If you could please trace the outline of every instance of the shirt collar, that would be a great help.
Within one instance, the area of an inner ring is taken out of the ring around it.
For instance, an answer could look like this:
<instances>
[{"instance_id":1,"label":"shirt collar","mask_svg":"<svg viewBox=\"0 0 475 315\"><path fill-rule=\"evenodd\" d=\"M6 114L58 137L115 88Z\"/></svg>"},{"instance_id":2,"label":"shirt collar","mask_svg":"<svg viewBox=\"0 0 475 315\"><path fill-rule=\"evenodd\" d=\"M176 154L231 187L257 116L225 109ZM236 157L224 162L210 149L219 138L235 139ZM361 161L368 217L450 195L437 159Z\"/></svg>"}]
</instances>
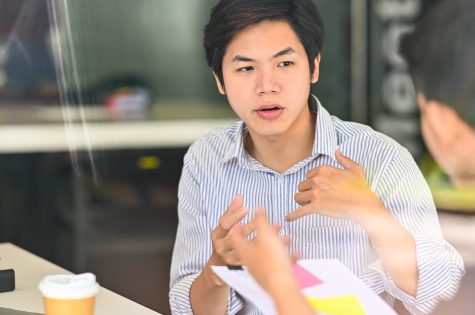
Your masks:
<instances>
[{"instance_id":1,"label":"shirt collar","mask_svg":"<svg viewBox=\"0 0 475 315\"><path fill-rule=\"evenodd\" d=\"M312 152L312 156L316 157L321 154L329 156L335 159L335 151L338 147L338 139L336 130L331 116L326 109L322 106L317 97L312 94L310 100L311 104L311 109L315 108L317 117L316 119L315 134L315 138L313 147Z\"/></svg>"},{"instance_id":2,"label":"shirt collar","mask_svg":"<svg viewBox=\"0 0 475 315\"><path fill-rule=\"evenodd\" d=\"M309 105L311 111L316 114L315 138L312 151L312 157L316 157L321 154L327 155L335 159L335 152L338 142L336 130L331 117L327 110L323 107L316 96L311 95L309 99L310 104ZM241 121L236 133L235 145L229 148L223 158L223 164L234 158L238 159L242 163L246 163L246 156L247 154L244 147L244 139L248 132L247 126Z\"/></svg>"},{"instance_id":3,"label":"shirt collar","mask_svg":"<svg viewBox=\"0 0 475 315\"><path fill-rule=\"evenodd\" d=\"M236 128L234 145L230 146L228 150L226 152L223 158L223 163L225 163L231 160L232 159L237 159L244 160L244 158L246 154L244 146L244 141L245 137L247 134L247 127L244 122L240 121Z\"/></svg>"}]
</instances>

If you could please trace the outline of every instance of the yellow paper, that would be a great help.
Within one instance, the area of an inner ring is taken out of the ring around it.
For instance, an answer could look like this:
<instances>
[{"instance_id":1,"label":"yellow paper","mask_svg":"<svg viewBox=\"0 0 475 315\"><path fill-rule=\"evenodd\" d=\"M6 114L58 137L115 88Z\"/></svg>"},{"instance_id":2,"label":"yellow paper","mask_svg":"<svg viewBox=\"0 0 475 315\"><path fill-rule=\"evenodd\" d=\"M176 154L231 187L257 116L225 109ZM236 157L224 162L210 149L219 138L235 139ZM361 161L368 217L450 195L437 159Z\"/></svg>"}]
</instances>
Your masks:
<instances>
[{"instance_id":1,"label":"yellow paper","mask_svg":"<svg viewBox=\"0 0 475 315\"><path fill-rule=\"evenodd\" d=\"M306 298L309 303L314 310L320 313L328 315L365 315L365 312L357 297L355 296L340 296L342 297L322 298L316 298L308 297Z\"/></svg>"}]
</instances>

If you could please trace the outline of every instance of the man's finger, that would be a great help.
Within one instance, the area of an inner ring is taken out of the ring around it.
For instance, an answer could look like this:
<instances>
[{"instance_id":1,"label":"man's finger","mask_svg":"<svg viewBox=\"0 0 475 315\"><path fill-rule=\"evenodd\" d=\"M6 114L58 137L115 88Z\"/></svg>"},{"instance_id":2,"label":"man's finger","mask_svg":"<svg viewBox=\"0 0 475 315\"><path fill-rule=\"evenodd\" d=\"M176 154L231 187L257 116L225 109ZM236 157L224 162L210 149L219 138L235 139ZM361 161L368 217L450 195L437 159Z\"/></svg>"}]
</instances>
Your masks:
<instances>
[{"instance_id":1,"label":"man's finger","mask_svg":"<svg viewBox=\"0 0 475 315\"><path fill-rule=\"evenodd\" d=\"M312 178L317 176L333 174L334 172L338 170L339 169L335 167L330 165L321 165L321 166L314 168L307 172L306 177L308 179L312 179Z\"/></svg>"},{"instance_id":2,"label":"man's finger","mask_svg":"<svg viewBox=\"0 0 475 315\"><path fill-rule=\"evenodd\" d=\"M363 171L362 166L351 159L345 156L338 150L335 151L335 156L338 162L339 163L347 170L352 171L350 172L360 173Z\"/></svg>"},{"instance_id":3,"label":"man's finger","mask_svg":"<svg viewBox=\"0 0 475 315\"><path fill-rule=\"evenodd\" d=\"M242 261L242 254L239 252L235 250L231 250L233 251L228 252L224 260L227 265L236 266L241 266L243 262Z\"/></svg>"},{"instance_id":4,"label":"man's finger","mask_svg":"<svg viewBox=\"0 0 475 315\"><path fill-rule=\"evenodd\" d=\"M308 179L303 181L298 184L298 191L302 192L305 191L310 190L313 186L313 181L310 179Z\"/></svg>"},{"instance_id":5,"label":"man's finger","mask_svg":"<svg viewBox=\"0 0 475 315\"><path fill-rule=\"evenodd\" d=\"M226 213L235 211L243 207L244 199L244 198L242 195L238 194L236 194L233 200L227 210Z\"/></svg>"},{"instance_id":6,"label":"man's finger","mask_svg":"<svg viewBox=\"0 0 475 315\"><path fill-rule=\"evenodd\" d=\"M232 229L236 229L236 233L231 233L229 237L229 240L232 245L231 247L235 248L236 251L241 253L245 252L248 245L248 241L244 235L245 235L244 227L241 225L237 225Z\"/></svg>"},{"instance_id":7,"label":"man's finger","mask_svg":"<svg viewBox=\"0 0 475 315\"><path fill-rule=\"evenodd\" d=\"M248 210L246 207L242 207L241 209L235 210L231 212L226 212L221 218L219 222L218 229L217 234L218 232L218 236L223 237L238 223L248 214Z\"/></svg>"},{"instance_id":8,"label":"man's finger","mask_svg":"<svg viewBox=\"0 0 475 315\"><path fill-rule=\"evenodd\" d=\"M310 191L307 191L303 192L299 192L295 194L294 199L300 206L304 206L308 204L312 199L312 192Z\"/></svg>"},{"instance_id":9,"label":"man's finger","mask_svg":"<svg viewBox=\"0 0 475 315\"><path fill-rule=\"evenodd\" d=\"M226 211L221 217L219 222L219 226L226 232L233 226L234 226L233 221L235 221L235 218L239 216L242 211L244 199L245 198L241 195L237 194Z\"/></svg>"},{"instance_id":10,"label":"man's finger","mask_svg":"<svg viewBox=\"0 0 475 315\"><path fill-rule=\"evenodd\" d=\"M309 170L306 174L306 178L309 179L318 175L319 169L319 167L316 167L316 168Z\"/></svg>"},{"instance_id":11,"label":"man's finger","mask_svg":"<svg viewBox=\"0 0 475 315\"><path fill-rule=\"evenodd\" d=\"M304 216L314 213L314 212L310 206L311 205L308 205L301 207L288 214L285 218L286 221L289 222L294 221Z\"/></svg>"}]
</instances>

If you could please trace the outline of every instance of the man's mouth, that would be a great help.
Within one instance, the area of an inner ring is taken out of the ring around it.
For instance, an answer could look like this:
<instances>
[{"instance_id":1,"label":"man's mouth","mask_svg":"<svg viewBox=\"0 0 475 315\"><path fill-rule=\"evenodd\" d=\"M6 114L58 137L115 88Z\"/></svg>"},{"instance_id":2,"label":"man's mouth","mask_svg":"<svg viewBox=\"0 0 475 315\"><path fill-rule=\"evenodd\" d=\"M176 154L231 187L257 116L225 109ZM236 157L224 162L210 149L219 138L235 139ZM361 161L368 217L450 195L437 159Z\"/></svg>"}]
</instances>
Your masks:
<instances>
[{"instance_id":1,"label":"man's mouth","mask_svg":"<svg viewBox=\"0 0 475 315\"><path fill-rule=\"evenodd\" d=\"M269 108L259 109L262 111L270 111L280 109L279 107L273 107Z\"/></svg>"},{"instance_id":2,"label":"man's mouth","mask_svg":"<svg viewBox=\"0 0 475 315\"><path fill-rule=\"evenodd\" d=\"M284 108L278 105L271 104L273 105L266 105L259 107L256 111L257 114L262 118L268 120L274 119L278 117L282 112Z\"/></svg>"}]
</instances>

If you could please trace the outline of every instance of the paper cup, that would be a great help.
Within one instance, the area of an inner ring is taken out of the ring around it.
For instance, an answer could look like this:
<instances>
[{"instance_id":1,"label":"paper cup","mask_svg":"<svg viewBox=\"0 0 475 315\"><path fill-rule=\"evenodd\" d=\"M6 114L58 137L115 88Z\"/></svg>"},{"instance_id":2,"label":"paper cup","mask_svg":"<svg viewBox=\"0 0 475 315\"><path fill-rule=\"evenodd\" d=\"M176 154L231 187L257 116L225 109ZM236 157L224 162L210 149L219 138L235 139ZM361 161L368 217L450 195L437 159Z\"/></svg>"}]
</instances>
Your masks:
<instances>
[{"instance_id":1,"label":"paper cup","mask_svg":"<svg viewBox=\"0 0 475 315\"><path fill-rule=\"evenodd\" d=\"M85 273L77 275L51 275L47 276L40 282L39 287L44 299L45 315L94 315L95 299L98 292L99 288L95 275L91 273Z\"/></svg>"}]
</instances>

